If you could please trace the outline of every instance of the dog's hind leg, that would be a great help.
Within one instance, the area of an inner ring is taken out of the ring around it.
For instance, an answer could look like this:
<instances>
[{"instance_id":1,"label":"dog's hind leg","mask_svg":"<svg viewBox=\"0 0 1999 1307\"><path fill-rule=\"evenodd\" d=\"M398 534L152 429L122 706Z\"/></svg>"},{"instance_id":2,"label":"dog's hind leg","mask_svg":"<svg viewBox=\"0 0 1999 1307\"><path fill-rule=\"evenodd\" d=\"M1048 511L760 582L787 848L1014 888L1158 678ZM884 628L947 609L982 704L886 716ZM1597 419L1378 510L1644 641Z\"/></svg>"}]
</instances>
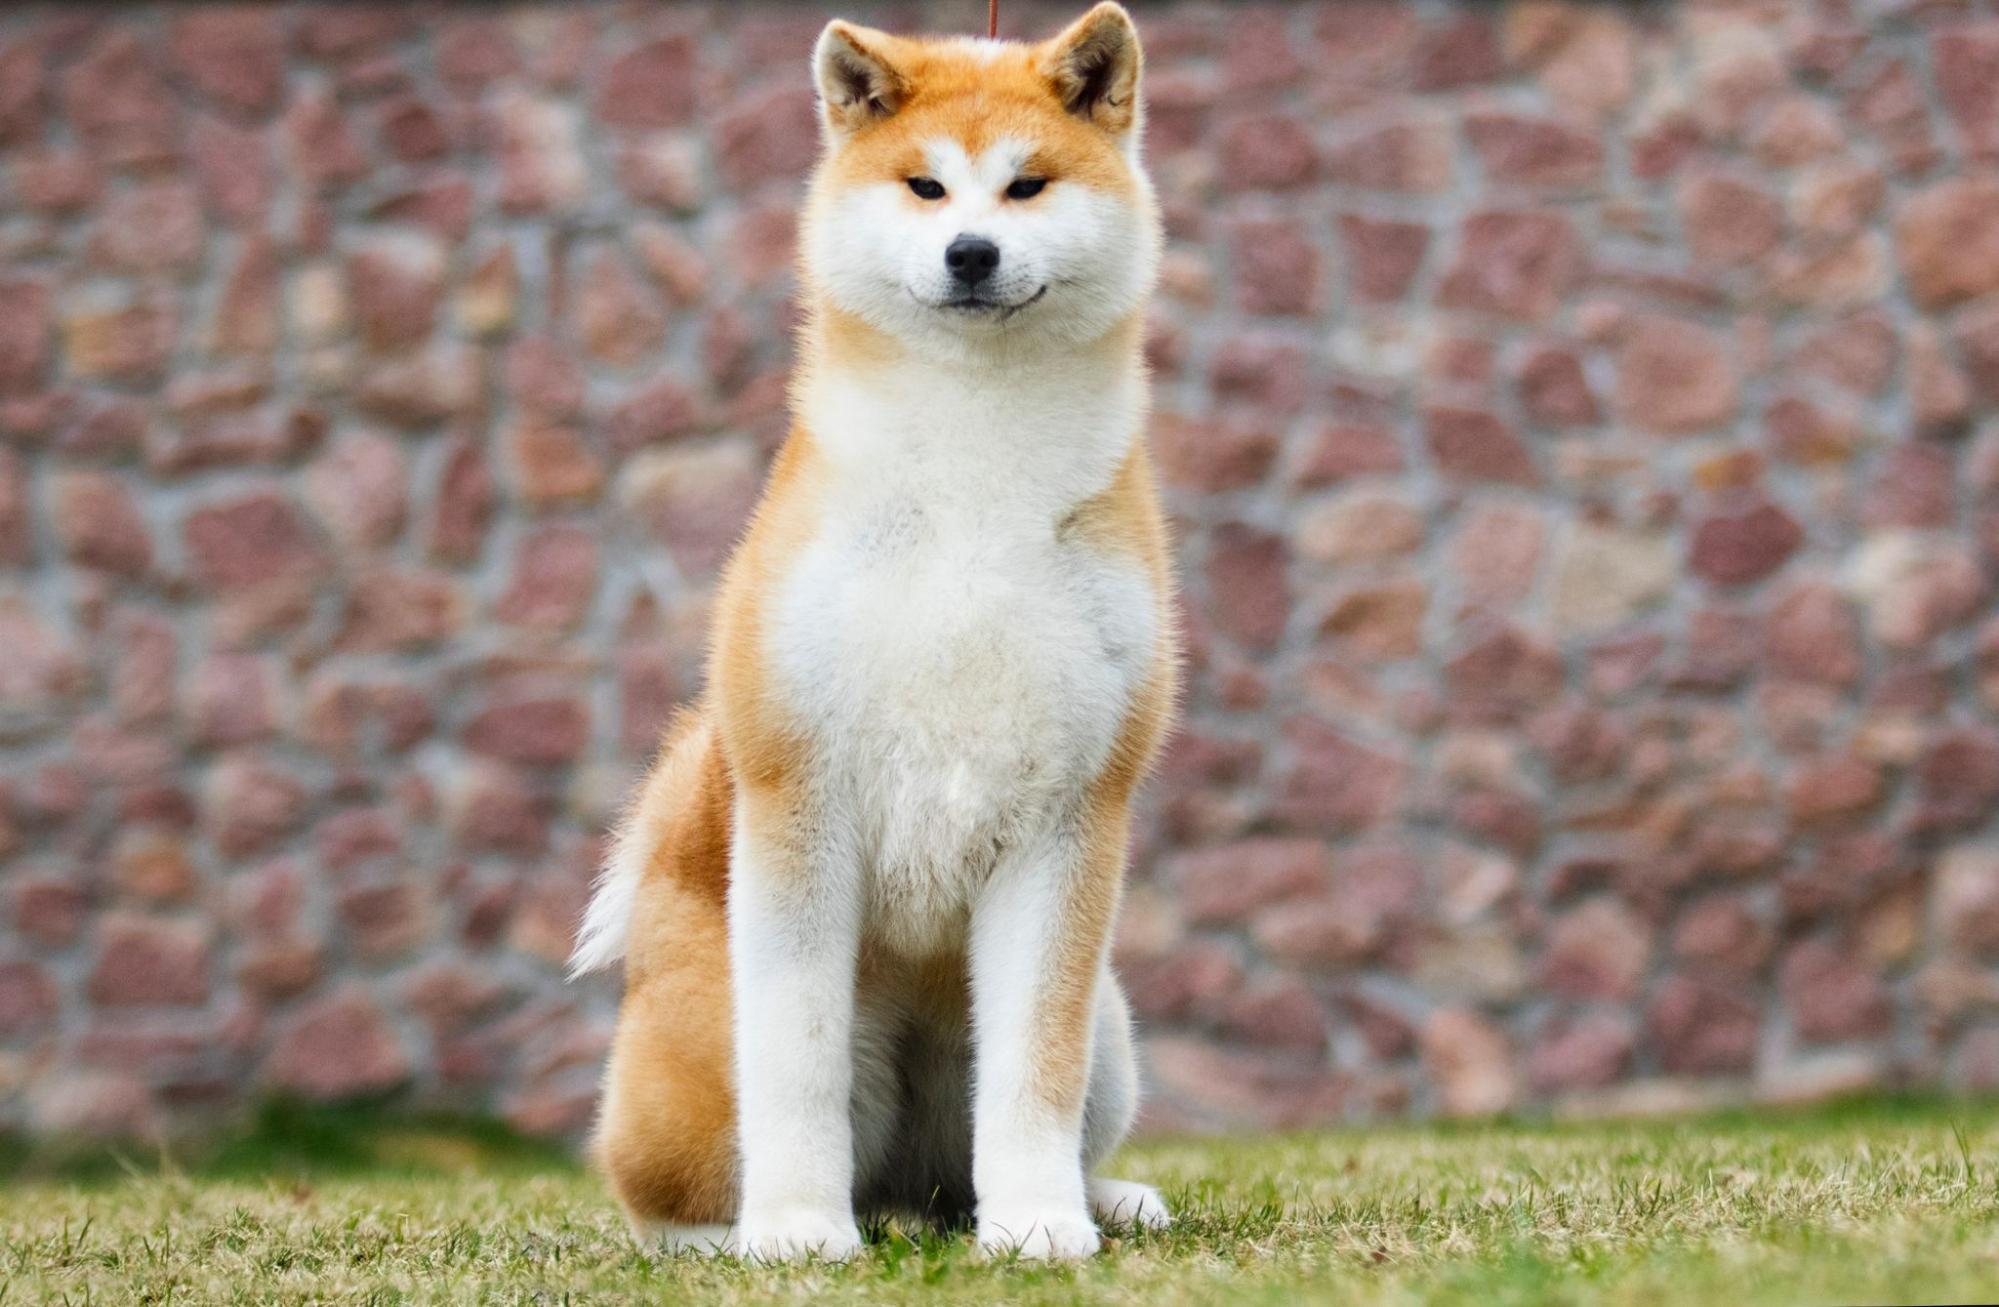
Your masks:
<instances>
[{"instance_id":1,"label":"dog's hind leg","mask_svg":"<svg viewBox=\"0 0 1999 1307\"><path fill-rule=\"evenodd\" d=\"M1094 1216L1102 1226L1160 1229L1171 1224L1170 1211L1155 1188L1141 1183L1101 1177L1094 1173L1130 1132L1138 1108L1138 1075L1129 1012L1116 977L1107 970L1099 981L1089 1089L1085 1107L1084 1150L1088 1199Z\"/></svg>"}]
</instances>

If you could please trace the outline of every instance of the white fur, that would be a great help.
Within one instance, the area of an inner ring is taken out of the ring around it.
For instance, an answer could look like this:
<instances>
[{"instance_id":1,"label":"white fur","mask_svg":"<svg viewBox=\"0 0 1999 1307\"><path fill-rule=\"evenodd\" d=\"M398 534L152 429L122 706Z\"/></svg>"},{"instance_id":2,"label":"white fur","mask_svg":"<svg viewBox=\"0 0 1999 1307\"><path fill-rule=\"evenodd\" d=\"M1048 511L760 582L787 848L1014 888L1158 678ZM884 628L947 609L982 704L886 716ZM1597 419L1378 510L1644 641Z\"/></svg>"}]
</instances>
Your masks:
<instances>
[{"instance_id":1,"label":"white fur","mask_svg":"<svg viewBox=\"0 0 1999 1307\"><path fill-rule=\"evenodd\" d=\"M810 742L811 770L782 814L756 814L739 792L728 900L743 1197L732 1246L751 1258L850 1257L860 1246L855 1200L919 1206L931 1190L975 1191L979 1244L1032 1257L1082 1257L1099 1245L1093 1210L1107 1222L1164 1225L1166 1208L1149 1188L1085 1176L1128 1130L1136 1101L1128 1014L1101 958L1084 1105L1058 1113L1033 1091L1035 1003L1057 963L1056 945L1082 856L1086 787L1104 768L1168 621L1141 565L1070 537L1068 515L1111 484L1144 422L1144 379L1125 341L1108 334L1138 309L1157 271L1158 229L1146 183L1124 196L1059 177L1032 203L1002 198L1031 152L1027 142L998 140L974 159L952 140L925 141L926 162L948 197L917 205L899 179L816 194L802 233L808 277L831 301L905 344L902 361L850 372L824 368L801 375L795 404L825 464L811 539L783 564L764 600L765 690ZM951 310L944 250L959 235L985 236L1001 248L993 312ZM592 905L577 966L612 956L636 871L621 842ZM970 993L957 1003L926 988L926 963L943 955L967 959ZM821 92L831 102L852 70L852 50L830 33L820 44ZM859 993L854 979L865 952L871 983Z\"/></svg>"},{"instance_id":2,"label":"white fur","mask_svg":"<svg viewBox=\"0 0 1999 1307\"><path fill-rule=\"evenodd\" d=\"M1139 304L1154 279L1159 254L1152 193L1139 173L1136 194L1127 197L1058 177L1032 201L1007 201L1003 191L1019 175L1030 150L1027 143L1001 139L972 159L953 139L941 138L923 144L932 178L947 189L943 200L913 204L904 181L891 179L823 195L802 231L805 257L815 278L839 305L933 357L979 362L988 349L1094 342ZM939 307L953 290L943 251L962 234L991 239L1001 250L990 293L1011 310L975 315Z\"/></svg>"},{"instance_id":3,"label":"white fur","mask_svg":"<svg viewBox=\"0 0 1999 1307\"><path fill-rule=\"evenodd\" d=\"M629 813L618 825L610 850L596 880L568 965L568 973L571 979L611 966L623 957L640 880L651 850Z\"/></svg>"},{"instance_id":4,"label":"white fur","mask_svg":"<svg viewBox=\"0 0 1999 1307\"><path fill-rule=\"evenodd\" d=\"M1049 1118L1030 1107L1031 1004L1053 962L1065 886L1077 872L1080 793L1104 765L1154 651L1163 616L1137 562L1108 557L1062 536L1063 517L1109 485L1143 417L1141 379L1088 348L1051 353L1031 372L922 360L869 375L812 377L801 398L830 469L818 533L778 581L766 621L771 687L827 760L808 789L823 862L813 870L813 903L768 903L755 868L733 882L731 935L739 985L745 1245L755 1255L850 1253L853 1142L847 1124L852 1016L837 1000L858 942L909 959L970 950L977 1063L973 1165L982 1244L1035 1256L1080 1257L1097 1246L1081 1169L1080 1121Z\"/></svg>"}]
</instances>

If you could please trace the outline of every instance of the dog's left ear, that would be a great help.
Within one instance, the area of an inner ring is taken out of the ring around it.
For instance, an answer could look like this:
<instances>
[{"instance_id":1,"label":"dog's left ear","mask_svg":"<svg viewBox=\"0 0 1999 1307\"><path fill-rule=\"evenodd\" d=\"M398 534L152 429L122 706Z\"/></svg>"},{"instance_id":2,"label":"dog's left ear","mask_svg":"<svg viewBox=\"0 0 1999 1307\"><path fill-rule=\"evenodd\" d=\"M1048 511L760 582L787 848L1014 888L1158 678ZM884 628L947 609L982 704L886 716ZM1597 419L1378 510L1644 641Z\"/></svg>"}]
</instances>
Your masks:
<instances>
[{"instance_id":1,"label":"dog's left ear","mask_svg":"<svg viewBox=\"0 0 1999 1307\"><path fill-rule=\"evenodd\" d=\"M1137 123L1142 55L1138 36L1127 10L1111 0L1104 0L1049 43L1042 67L1054 91L1067 110L1115 135L1124 135Z\"/></svg>"}]
</instances>

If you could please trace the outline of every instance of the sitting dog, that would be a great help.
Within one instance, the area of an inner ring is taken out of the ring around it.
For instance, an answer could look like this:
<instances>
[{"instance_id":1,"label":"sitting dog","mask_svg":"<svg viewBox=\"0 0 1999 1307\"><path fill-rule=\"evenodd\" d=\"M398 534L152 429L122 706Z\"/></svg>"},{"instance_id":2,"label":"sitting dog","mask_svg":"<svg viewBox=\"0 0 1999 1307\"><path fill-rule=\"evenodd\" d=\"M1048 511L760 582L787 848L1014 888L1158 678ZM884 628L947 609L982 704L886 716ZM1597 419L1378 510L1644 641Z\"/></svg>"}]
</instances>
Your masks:
<instances>
[{"instance_id":1,"label":"sitting dog","mask_svg":"<svg viewBox=\"0 0 1999 1307\"><path fill-rule=\"evenodd\" d=\"M851 1256L862 1245L855 1210L975 1216L979 1245L1032 1258L1081 1258L1100 1246L1094 1219L1160 1227L1169 1216L1151 1188L1092 1175L1130 1128L1137 1101L1132 1033L1107 954L1124 871L1131 798L1166 732L1177 685L1167 545L1144 440L1143 316L1162 244L1154 197L1139 162L1141 50L1128 14L1105 2L1046 43L904 38L834 21L812 56L826 142L801 220L802 358L793 389L794 425L720 586L706 695L678 717L618 833L574 952L578 974L624 959L625 987L593 1153L641 1236L768 1259Z\"/></svg>"}]
</instances>

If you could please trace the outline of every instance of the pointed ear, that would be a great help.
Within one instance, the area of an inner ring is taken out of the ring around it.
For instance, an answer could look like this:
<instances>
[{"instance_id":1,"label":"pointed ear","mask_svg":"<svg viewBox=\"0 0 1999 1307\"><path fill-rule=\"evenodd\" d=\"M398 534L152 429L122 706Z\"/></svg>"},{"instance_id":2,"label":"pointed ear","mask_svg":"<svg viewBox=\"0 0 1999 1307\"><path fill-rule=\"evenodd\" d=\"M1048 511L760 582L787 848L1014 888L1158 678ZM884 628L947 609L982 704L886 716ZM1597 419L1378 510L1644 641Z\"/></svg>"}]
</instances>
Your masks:
<instances>
[{"instance_id":1,"label":"pointed ear","mask_svg":"<svg viewBox=\"0 0 1999 1307\"><path fill-rule=\"evenodd\" d=\"M1118 135L1128 131L1137 123L1139 85L1142 60L1140 44L1130 16L1120 4L1104 0L1048 44L1043 67L1053 89L1068 111Z\"/></svg>"},{"instance_id":2,"label":"pointed ear","mask_svg":"<svg viewBox=\"0 0 1999 1307\"><path fill-rule=\"evenodd\" d=\"M845 135L872 121L892 116L907 96L907 82L882 53L892 39L883 33L837 19L826 26L816 44L813 59L815 82L825 121L834 134Z\"/></svg>"}]
</instances>

